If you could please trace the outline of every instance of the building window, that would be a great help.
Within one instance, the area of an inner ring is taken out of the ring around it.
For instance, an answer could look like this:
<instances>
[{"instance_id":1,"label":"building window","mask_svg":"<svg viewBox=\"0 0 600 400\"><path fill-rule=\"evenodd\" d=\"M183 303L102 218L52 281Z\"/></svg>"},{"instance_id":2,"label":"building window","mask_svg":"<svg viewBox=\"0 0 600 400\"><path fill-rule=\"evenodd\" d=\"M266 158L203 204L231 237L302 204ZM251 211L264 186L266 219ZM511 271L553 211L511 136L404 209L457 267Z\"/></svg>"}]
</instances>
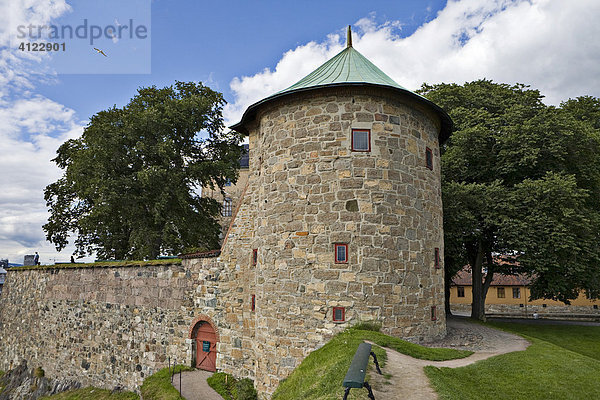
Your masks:
<instances>
[{"instance_id":1,"label":"building window","mask_svg":"<svg viewBox=\"0 0 600 400\"><path fill-rule=\"evenodd\" d=\"M337 322L341 322L345 321L345 308L343 307L333 307L333 321Z\"/></svg>"},{"instance_id":2,"label":"building window","mask_svg":"<svg viewBox=\"0 0 600 400\"><path fill-rule=\"evenodd\" d=\"M512 289L513 293L513 298L518 299L516 298L521 298L520 288L517 287Z\"/></svg>"},{"instance_id":3,"label":"building window","mask_svg":"<svg viewBox=\"0 0 600 400\"><path fill-rule=\"evenodd\" d=\"M433 170L433 155L432 151L428 146L426 149L426 165L428 169Z\"/></svg>"},{"instance_id":4,"label":"building window","mask_svg":"<svg viewBox=\"0 0 600 400\"><path fill-rule=\"evenodd\" d=\"M432 321L436 321L437 319L437 308L436 306L432 306L431 309L431 319Z\"/></svg>"},{"instance_id":5,"label":"building window","mask_svg":"<svg viewBox=\"0 0 600 400\"><path fill-rule=\"evenodd\" d=\"M436 269L439 269L440 267L440 253L439 248L435 248L434 255L434 264Z\"/></svg>"},{"instance_id":6,"label":"building window","mask_svg":"<svg viewBox=\"0 0 600 400\"><path fill-rule=\"evenodd\" d=\"M335 263L347 263L348 261L348 245L346 244L335 244Z\"/></svg>"},{"instance_id":7,"label":"building window","mask_svg":"<svg viewBox=\"0 0 600 400\"><path fill-rule=\"evenodd\" d=\"M227 217L232 216L232 201L230 198L226 198L223 200L222 215L222 216Z\"/></svg>"},{"instance_id":8,"label":"building window","mask_svg":"<svg viewBox=\"0 0 600 400\"><path fill-rule=\"evenodd\" d=\"M255 311L256 302L255 297L255 296L253 293L251 296L251 311Z\"/></svg>"},{"instance_id":9,"label":"building window","mask_svg":"<svg viewBox=\"0 0 600 400\"><path fill-rule=\"evenodd\" d=\"M370 139L370 130L366 129L352 129L352 151L361 152L371 152Z\"/></svg>"},{"instance_id":10,"label":"building window","mask_svg":"<svg viewBox=\"0 0 600 400\"><path fill-rule=\"evenodd\" d=\"M497 298L505 298L505 288L503 287L498 287L497 290Z\"/></svg>"},{"instance_id":11,"label":"building window","mask_svg":"<svg viewBox=\"0 0 600 400\"><path fill-rule=\"evenodd\" d=\"M545 308L547 307L547 304L542 304L542 307Z\"/></svg>"},{"instance_id":12,"label":"building window","mask_svg":"<svg viewBox=\"0 0 600 400\"><path fill-rule=\"evenodd\" d=\"M258 249L253 249L252 256L252 266L256 266L257 265L258 253Z\"/></svg>"},{"instance_id":13,"label":"building window","mask_svg":"<svg viewBox=\"0 0 600 400\"><path fill-rule=\"evenodd\" d=\"M457 288L457 297L465 297L465 288L460 286L458 287Z\"/></svg>"}]
</instances>

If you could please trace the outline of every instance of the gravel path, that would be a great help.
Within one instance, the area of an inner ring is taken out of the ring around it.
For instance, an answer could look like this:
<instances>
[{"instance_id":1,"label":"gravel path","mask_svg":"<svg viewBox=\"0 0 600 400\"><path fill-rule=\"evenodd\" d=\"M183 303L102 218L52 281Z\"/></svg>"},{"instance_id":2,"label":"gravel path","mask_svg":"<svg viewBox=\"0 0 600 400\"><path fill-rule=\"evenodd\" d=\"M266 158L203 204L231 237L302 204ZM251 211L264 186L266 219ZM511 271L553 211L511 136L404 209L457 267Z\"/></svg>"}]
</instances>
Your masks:
<instances>
[{"instance_id":1,"label":"gravel path","mask_svg":"<svg viewBox=\"0 0 600 400\"><path fill-rule=\"evenodd\" d=\"M432 389L422 367L429 365L454 368L465 366L490 357L506 353L525 350L530 343L519 336L470 322L464 318L449 318L447 322L448 335L442 340L425 344L430 347L444 347L475 351L473 355L466 358L439 362L416 359L387 348L388 360L383 372L391 374L391 379L386 383L384 378L375 373L371 373L371 378L375 387L373 391L376 399L394 399L429 400L438 398L437 393Z\"/></svg>"},{"instance_id":2,"label":"gravel path","mask_svg":"<svg viewBox=\"0 0 600 400\"><path fill-rule=\"evenodd\" d=\"M206 379L214 373L201 370L196 370L194 371L183 371L181 378L181 388L180 392L186 400L223 400L223 398L207 384ZM179 390L179 374L175 374L173 377L173 386Z\"/></svg>"}]
</instances>

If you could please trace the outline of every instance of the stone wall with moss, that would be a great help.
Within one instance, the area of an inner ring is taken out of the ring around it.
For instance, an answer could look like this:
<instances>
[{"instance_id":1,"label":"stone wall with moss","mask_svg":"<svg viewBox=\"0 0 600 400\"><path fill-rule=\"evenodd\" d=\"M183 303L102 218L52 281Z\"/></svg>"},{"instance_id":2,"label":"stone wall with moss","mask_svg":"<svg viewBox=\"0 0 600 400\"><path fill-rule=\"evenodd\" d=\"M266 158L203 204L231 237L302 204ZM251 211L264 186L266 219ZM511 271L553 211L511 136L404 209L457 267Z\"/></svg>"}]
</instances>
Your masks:
<instances>
[{"instance_id":1,"label":"stone wall with moss","mask_svg":"<svg viewBox=\"0 0 600 400\"><path fill-rule=\"evenodd\" d=\"M198 315L208 315L214 320L223 320L224 310L217 305L216 298L222 269L216 258L205 258L192 263L88 266L73 266L61 268L10 269L0 302L0 370L7 370L19 364L22 359L27 359L32 367L42 367L50 377L75 379L85 386L92 385L112 389L118 385L134 391L145 377L168 365L168 356L172 362L191 364L191 341L189 337L190 326Z\"/></svg>"}]
</instances>

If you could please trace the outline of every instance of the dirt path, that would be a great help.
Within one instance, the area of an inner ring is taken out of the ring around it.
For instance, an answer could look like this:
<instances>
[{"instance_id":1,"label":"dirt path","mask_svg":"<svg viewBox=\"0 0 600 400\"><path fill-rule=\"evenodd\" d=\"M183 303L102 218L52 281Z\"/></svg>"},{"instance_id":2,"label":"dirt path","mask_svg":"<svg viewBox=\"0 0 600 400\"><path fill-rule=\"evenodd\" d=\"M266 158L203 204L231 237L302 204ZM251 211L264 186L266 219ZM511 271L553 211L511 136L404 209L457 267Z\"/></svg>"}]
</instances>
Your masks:
<instances>
[{"instance_id":1,"label":"dirt path","mask_svg":"<svg viewBox=\"0 0 600 400\"><path fill-rule=\"evenodd\" d=\"M384 378L375 373L371 373L371 378L375 387L373 391L376 399L396 399L425 400L438 399L437 395L430 385L422 367L429 365L454 368L465 366L490 357L516 351L523 351L529 346L529 342L519 336L469 322L469 320L452 318L447 320L448 332L447 337L441 341L426 344L431 347L445 347L475 351L473 355L466 358L439 362L416 359L390 349L386 349L388 360L383 372L391 374L391 378L388 385Z\"/></svg>"},{"instance_id":2,"label":"dirt path","mask_svg":"<svg viewBox=\"0 0 600 400\"><path fill-rule=\"evenodd\" d=\"M214 373L200 370L196 370L194 371L183 371L181 378L181 390L180 392L185 400L223 400L223 398L207 384L206 379ZM179 390L179 374L175 374L173 377L173 386Z\"/></svg>"}]
</instances>

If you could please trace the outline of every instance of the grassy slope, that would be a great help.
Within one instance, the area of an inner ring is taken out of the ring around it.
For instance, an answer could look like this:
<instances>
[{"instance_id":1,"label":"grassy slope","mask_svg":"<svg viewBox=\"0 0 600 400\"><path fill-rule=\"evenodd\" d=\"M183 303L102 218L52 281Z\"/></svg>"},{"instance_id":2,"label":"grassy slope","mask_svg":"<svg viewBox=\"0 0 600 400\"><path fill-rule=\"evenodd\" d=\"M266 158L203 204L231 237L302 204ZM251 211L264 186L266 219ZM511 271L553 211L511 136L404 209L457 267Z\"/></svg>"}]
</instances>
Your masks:
<instances>
[{"instance_id":1,"label":"grassy slope","mask_svg":"<svg viewBox=\"0 0 600 400\"><path fill-rule=\"evenodd\" d=\"M382 346L389 347L414 357L425 359L444 360L465 357L472 353L446 349L430 349L403 341L397 338L389 337L378 332L353 329L349 329L333 337L326 345L310 354L293 372L288 378L281 383L273 396L272 400L313 399L342 399L344 390L341 384L359 344L365 340L369 340ZM350 399L366 399L366 390L351 390ZM373 348L380 362L386 360L386 354L384 350L378 347Z\"/></svg>"},{"instance_id":2,"label":"grassy slope","mask_svg":"<svg viewBox=\"0 0 600 400\"><path fill-rule=\"evenodd\" d=\"M174 388L171 382L171 375L168 367L160 370L156 373L145 379L140 389L144 400L175 400L180 399L178 390ZM179 365L174 368L176 368L176 372L193 370L193 368L185 366Z\"/></svg>"},{"instance_id":3,"label":"grassy slope","mask_svg":"<svg viewBox=\"0 0 600 400\"><path fill-rule=\"evenodd\" d=\"M493 323L494 326L520 334L530 340L532 344L526 351L511 353L491 358L466 367L456 369L428 367L425 370L432 384L439 394L441 399L488 399L492 400L505 399L543 400L548 399L587 399L600 398L600 344L600 327L507 324Z\"/></svg>"},{"instance_id":4,"label":"grassy slope","mask_svg":"<svg viewBox=\"0 0 600 400\"><path fill-rule=\"evenodd\" d=\"M112 393L108 390L90 387L64 392L48 397L43 397L39 400L139 400L139 396L135 393L131 392L122 392Z\"/></svg>"}]
</instances>

